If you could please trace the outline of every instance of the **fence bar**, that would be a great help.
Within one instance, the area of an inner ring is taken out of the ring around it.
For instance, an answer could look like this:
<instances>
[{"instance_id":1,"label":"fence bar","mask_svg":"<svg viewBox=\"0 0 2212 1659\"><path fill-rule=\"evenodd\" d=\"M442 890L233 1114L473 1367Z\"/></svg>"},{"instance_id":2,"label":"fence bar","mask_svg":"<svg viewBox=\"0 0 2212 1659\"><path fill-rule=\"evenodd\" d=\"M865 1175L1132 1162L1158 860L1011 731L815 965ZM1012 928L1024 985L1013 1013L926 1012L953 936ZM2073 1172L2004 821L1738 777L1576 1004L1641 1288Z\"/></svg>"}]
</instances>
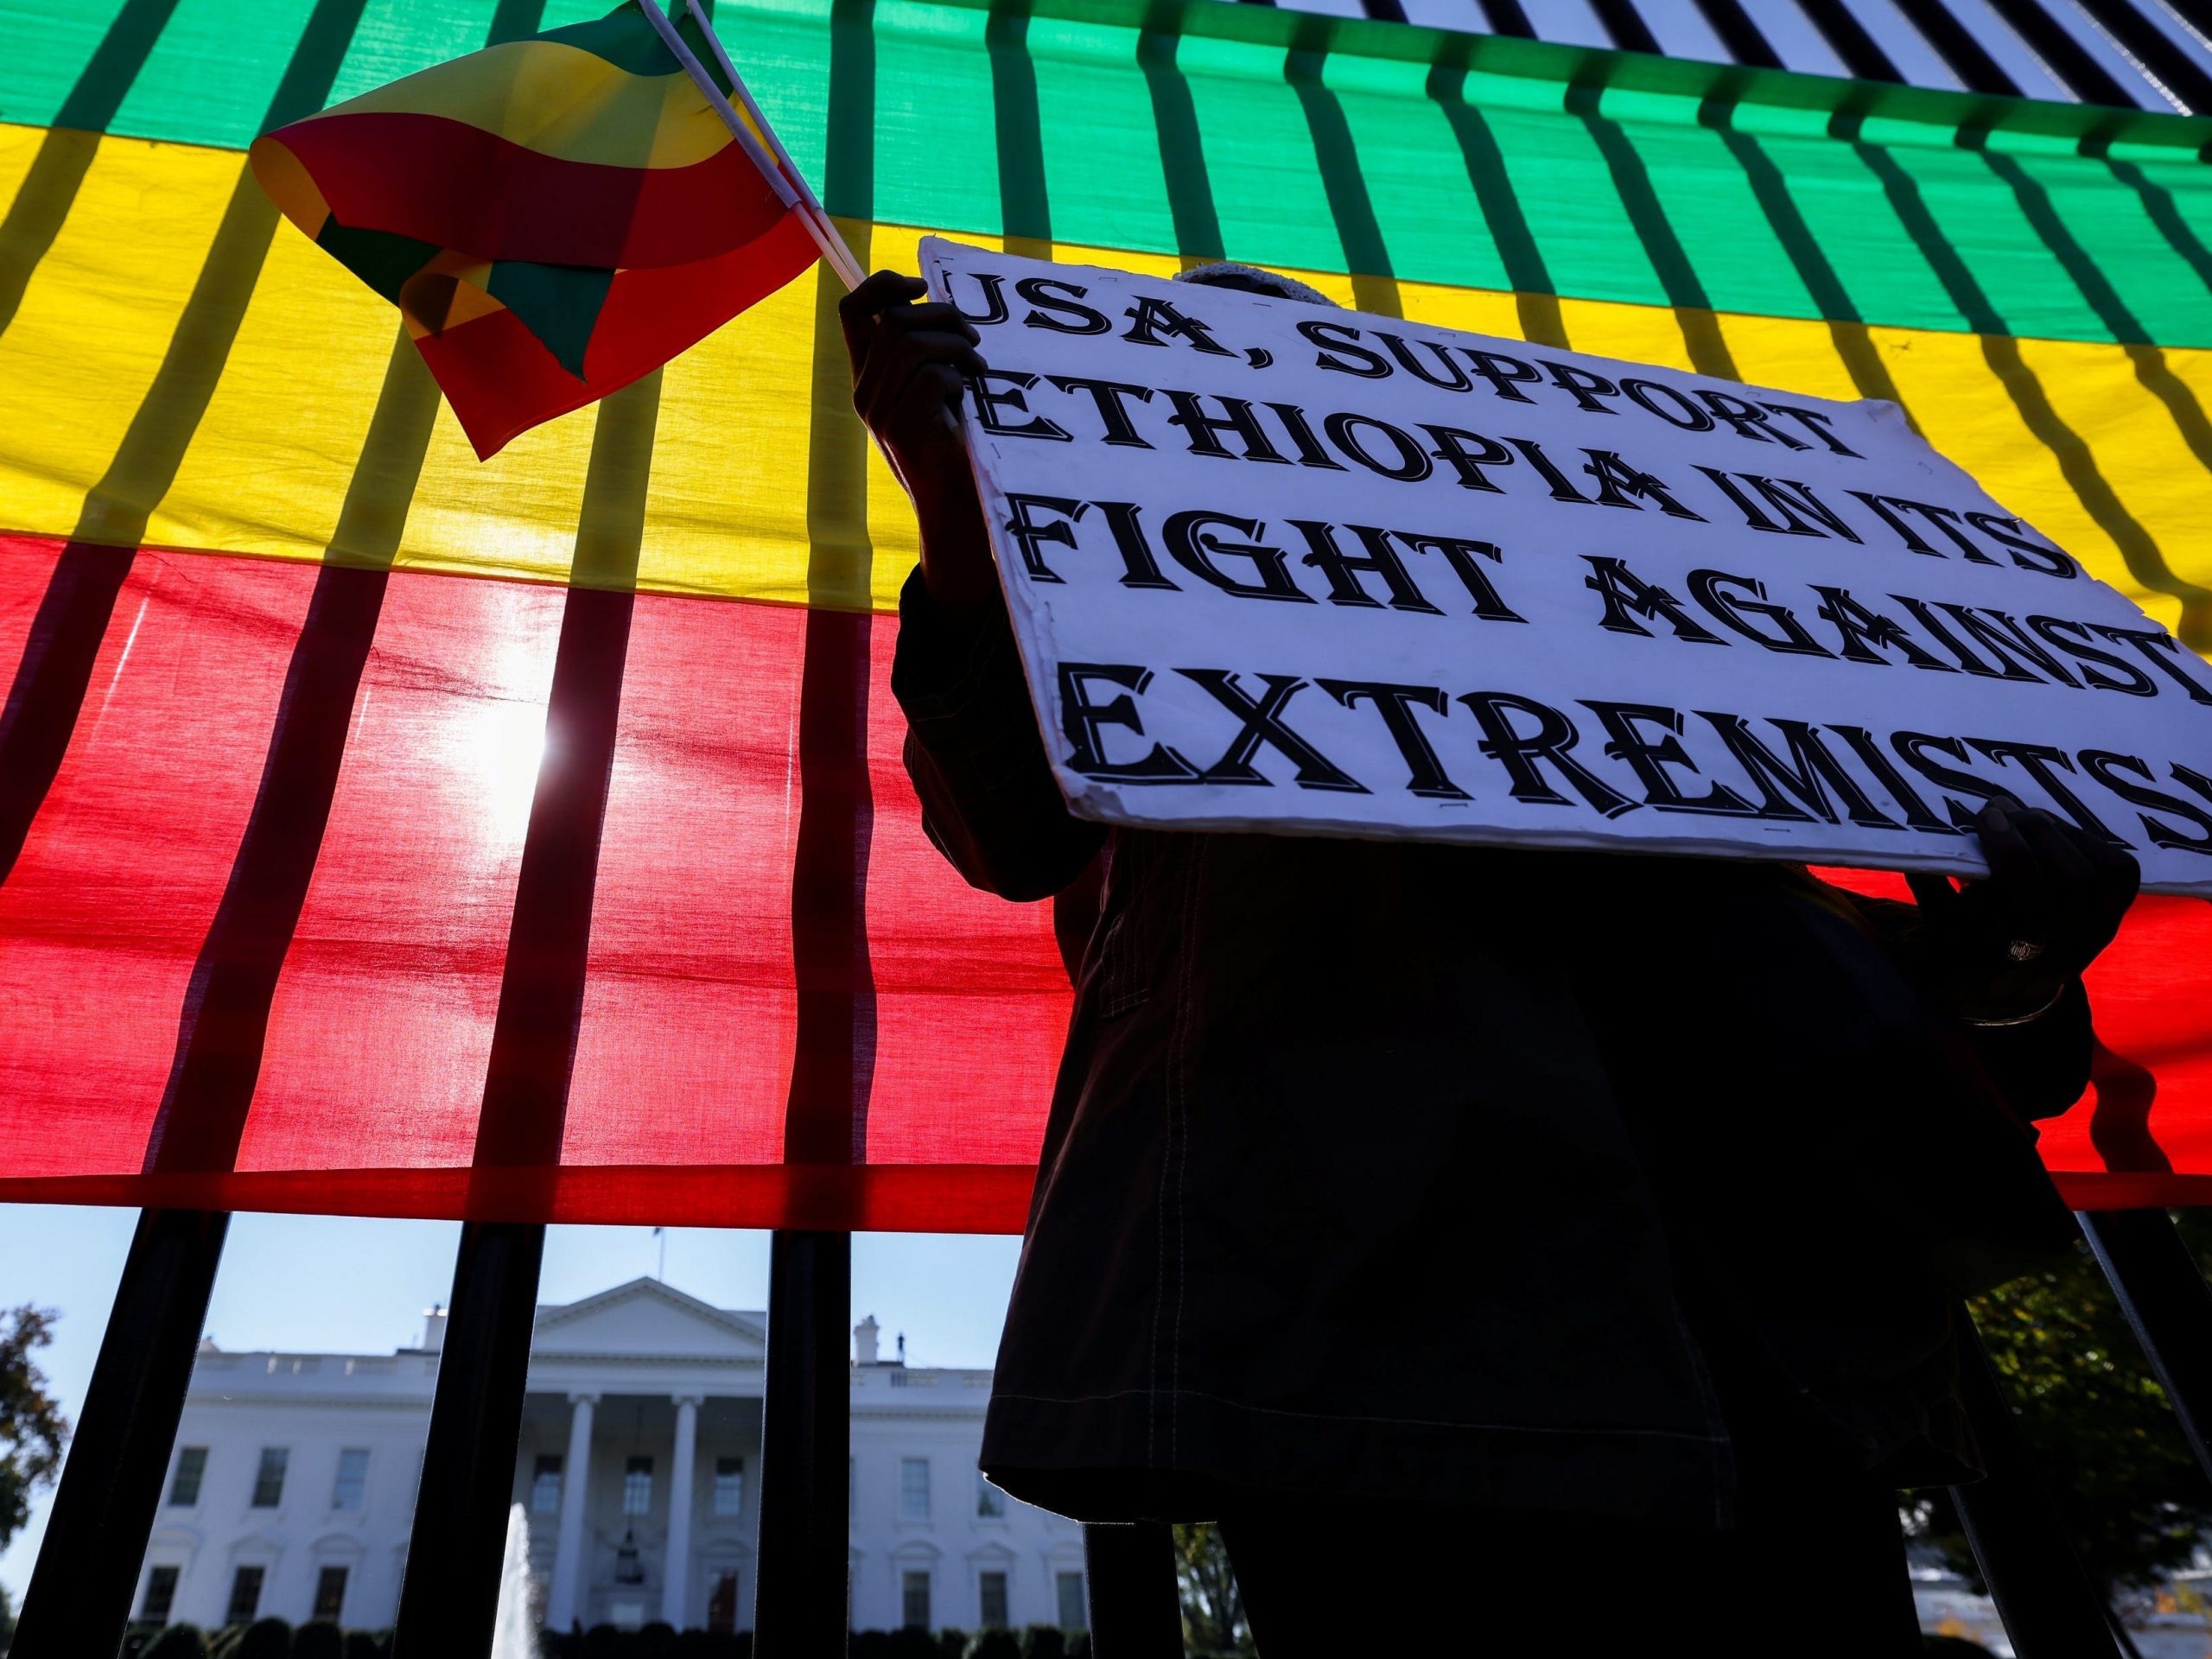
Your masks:
<instances>
[{"instance_id":1,"label":"fence bar","mask_svg":"<svg viewBox=\"0 0 2212 1659\"><path fill-rule=\"evenodd\" d=\"M757 1659L822 1659L846 1652L848 1627L849 1400L852 1376L845 1344L850 1306L851 1241L845 1232L777 1230L772 1236L763 1429L761 1502L754 1625Z\"/></svg>"},{"instance_id":2,"label":"fence bar","mask_svg":"<svg viewBox=\"0 0 2212 1659\"><path fill-rule=\"evenodd\" d=\"M2057 79L2083 102L2126 109L2139 107L2128 91L2050 14L2033 0L1986 0L1987 3Z\"/></svg>"},{"instance_id":3,"label":"fence bar","mask_svg":"<svg viewBox=\"0 0 2212 1659\"><path fill-rule=\"evenodd\" d=\"M1894 0L1914 29L1930 45L1960 81L1969 91L2002 96L2020 96L2021 88L1942 0Z\"/></svg>"},{"instance_id":4,"label":"fence bar","mask_svg":"<svg viewBox=\"0 0 2212 1659\"><path fill-rule=\"evenodd\" d=\"M2018 1659L2108 1659L2120 1652L2106 1599L2082 1567L2066 1534L2055 1501L2012 1415L1986 1351L1969 1325L1961 1363L1961 1393L1982 1450L1986 1479L1951 1489L1970 1544Z\"/></svg>"},{"instance_id":5,"label":"fence bar","mask_svg":"<svg viewBox=\"0 0 2212 1659\"><path fill-rule=\"evenodd\" d=\"M395 1629L394 1654L410 1659L480 1659L490 1649L498 1600L545 1232L539 1224L471 1222L463 1225Z\"/></svg>"},{"instance_id":6,"label":"fence bar","mask_svg":"<svg viewBox=\"0 0 2212 1659\"><path fill-rule=\"evenodd\" d=\"M2201 1465L2212 1474L2212 1289L2169 1217L2160 1209L2080 1212L2077 1218L2173 1408Z\"/></svg>"},{"instance_id":7,"label":"fence bar","mask_svg":"<svg viewBox=\"0 0 2212 1659\"><path fill-rule=\"evenodd\" d=\"M2212 79L2128 0L2079 0L2082 7L2142 77L2156 82L2173 99L2186 106L2184 112L2202 114L2212 109Z\"/></svg>"},{"instance_id":8,"label":"fence bar","mask_svg":"<svg viewBox=\"0 0 2212 1659\"><path fill-rule=\"evenodd\" d=\"M1903 85L1905 79L1895 63L1866 29L1847 0L1800 0L1800 4L1815 26L1853 77Z\"/></svg>"},{"instance_id":9,"label":"fence bar","mask_svg":"<svg viewBox=\"0 0 2212 1659\"><path fill-rule=\"evenodd\" d=\"M1087 1524L1084 1527L1088 1610L1095 1659L1182 1659L1184 1647L1171 1528L1162 1522L1128 1524Z\"/></svg>"},{"instance_id":10,"label":"fence bar","mask_svg":"<svg viewBox=\"0 0 2212 1659\"><path fill-rule=\"evenodd\" d=\"M116 1653L126 1625L167 1470L229 1221L223 1211L146 1209L140 1216L10 1649L11 1659L94 1659Z\"/></svg>"}]
</instances>

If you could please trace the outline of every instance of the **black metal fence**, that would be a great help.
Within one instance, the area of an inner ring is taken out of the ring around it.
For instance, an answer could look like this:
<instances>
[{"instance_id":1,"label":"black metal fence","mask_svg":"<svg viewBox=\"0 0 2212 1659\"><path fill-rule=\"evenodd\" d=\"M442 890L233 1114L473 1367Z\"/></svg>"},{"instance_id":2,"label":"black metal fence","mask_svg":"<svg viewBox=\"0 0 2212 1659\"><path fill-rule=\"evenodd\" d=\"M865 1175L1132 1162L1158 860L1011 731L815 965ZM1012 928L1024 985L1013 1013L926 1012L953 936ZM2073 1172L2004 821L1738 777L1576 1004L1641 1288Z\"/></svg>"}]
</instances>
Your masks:
<instances>
[{"instance_id":1,"label":"black metal fence","mask_svg":"<svg viewBox=\"0 0 2212 1659\"><path fill-rule=\"evenodd\" d=\"M2212 111L2212 4L2204 0L1357 0L1359 9L1376 19L1820 73L1842 73L1872 81L2186 113ZM1295 10L1342 11L1344 0L1244 0Z\"/></svg>"},{"instance_id":2,"label":"black metal fence","mask_svg":"<svg viewBox=\"0 0 2212 1659\"><path fill-rule=\"evenodd\" d=\"M118 1649L130 1612L229 1219L218 1213L148 1210L140 1218L16 1633L10 1659L104 1659ZM473 1222L463 1227L396 1630L395 1651L405 1659L482 1659L491 1646L545 1231L541 1225ZM819 1659L843 1652L847 1627L849 1235L779 1231L772 1243L755 1643L760 1659ZM2067 1540L2050 1486L2014 1423L1993 1369L1968 1367L1967 1400L1990 1465L1988 1479L1954 1492L1971 1543L2019 1659L2128 1659L2125 1635ZM2083 1214L2082 1224L2201 1462L2212 1470L2212 1288L2163 1211ZM1096 1659L1179 1659L1182 1649L1173 1560L1164 1525L1086 1528L1090 1625Z\"/></svg>"}]
</instances>

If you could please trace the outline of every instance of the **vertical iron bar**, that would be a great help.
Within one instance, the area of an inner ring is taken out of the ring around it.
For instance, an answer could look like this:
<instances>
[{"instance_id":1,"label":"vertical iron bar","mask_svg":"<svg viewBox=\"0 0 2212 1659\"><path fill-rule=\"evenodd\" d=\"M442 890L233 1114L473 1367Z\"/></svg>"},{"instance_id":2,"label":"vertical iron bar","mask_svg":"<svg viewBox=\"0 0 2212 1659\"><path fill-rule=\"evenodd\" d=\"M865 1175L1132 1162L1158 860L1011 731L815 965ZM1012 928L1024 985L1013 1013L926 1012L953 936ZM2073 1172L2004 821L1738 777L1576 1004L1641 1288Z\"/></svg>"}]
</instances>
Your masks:
<instances>
[{"instance_id":1,"label":"vertical iron bar","mask_svg":"<svg viewBox=\"0 0 2212 1659\"><path fill-rule=\"evenodd\" d=\"M1980 1482L1951 1489L1974 1554L2018 1659L2110 1659L2118 1653L2107 1599L2085 1571L2067 1537L2057 1506L2012 1415L1986 1351L1968 1324L1961 1359L1961 1394L1981 1448L1987 1477Z\"/></svg>"},{"instance_id":2,"label":"vertical iron bar","mask_svg":"<svg viewBox=\"0 0 2212 1659\"><path fill-rule=\"evenodd\" d=\"M845 1344L851 1296L851 1240L848 1232L778 1230L772 1236L761 1468L761 1500L754 1625L757 1659L824 1659L846 1652L849 1617L848 1471L850 1372Z\"/></svg>"},{"instance_id":3,"label":"vertical iron bar","mask_svg":"<svg viewBox=\"0 0 2212 1659\"><path fill-rule=\"evenodd\" d=\"M394 1654L408 1659L481 1659L492 1644L545 1232L542 1224L471 1222L463 1225L394 1634Z\"/></svg>"},{"instance_id":4,"label":"vertical iron bar","mask_svg":"<svg viewBox=\"0 0 2212 1659\"><path fill-rule=\"evenodd\" d=\"M115 1653L126 1628L230 1218L222 1211L149 1209L141 1213L13 1640L10 1659L79 1659Z\"/></svg>"},{"instance_id":5,"label":"vertical iron bar","mask_svg":"<svg viewBox=\"0 0 2212 1659\"><path fill-rule=\"evenodd\" d=\"M2212 1475L2212 1288L2165 1212L2152 1209L2079 1213L2077 1218L2167 1396L2201 1465Z\"/></svg>"},{"instance_id":6,"label":"vertical iron bar","mask_svg":"<svg viewBox=\"0 0 2212 1659\"><path fill-rule=\"evenodd\" d=\"M1089 1523L1084 1526L1087 1609L1095 1659L1181 1659L1184 1652L1180 1610L1170 1526L1162 1522L1128 1524Z\"/></svg>"}]
</instances>

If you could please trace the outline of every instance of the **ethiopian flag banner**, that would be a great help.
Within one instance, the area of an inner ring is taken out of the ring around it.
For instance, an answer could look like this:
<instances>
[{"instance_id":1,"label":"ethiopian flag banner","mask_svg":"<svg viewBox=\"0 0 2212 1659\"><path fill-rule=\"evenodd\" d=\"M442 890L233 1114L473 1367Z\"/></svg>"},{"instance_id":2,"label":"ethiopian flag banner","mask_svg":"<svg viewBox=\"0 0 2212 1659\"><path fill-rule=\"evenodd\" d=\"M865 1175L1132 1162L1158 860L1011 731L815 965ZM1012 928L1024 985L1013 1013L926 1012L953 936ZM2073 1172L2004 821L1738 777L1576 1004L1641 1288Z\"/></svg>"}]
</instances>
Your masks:
<instances>
[{"instance_id":1,"label":"ethiopian flag banner","mask_svg":"<svg viewBox=\"0 0 2212 1659\"><path fill-rule=\"evenodd\" d=\"M523 432L482 465L388 302L279 219L246 164L255 138L458 55L591 23L605 0L92 0L60 10L0 0L0 1198L762 1225L1015 1229L1021 1224L1068 996L1048 913L967 891L927 844L897 758L902 722L887 692L896 589L916 552L907 505L851 415L831 275L794 282L604 401ZM1154 272L1223 256L1281 267L1364 309L1840 397L1888 397L1991 492L2202 649L2212 645L2212 178L2198 158L2212 122L1809 79L1193 0L725 0L716 30L865 264L910 268L922 233ZM2212 1198L2212 909L2147 899L2094 978L2103 1047L2094 1090L2042 1142L2074 1202L2133 1205ZM488 294L556 359L577 340L493 277Z\"/></svg>"},{"instance_id":2,"label":"ethiopian flag banner","mask_svg":"<svg viewBox=\"0 0 2212 1659\"><path fill-rule=\"evenodd\" d=\"M632 383L807 269L816 253L799 213L772 185L633 3L602 18L500 43L374 90L256 139L249 153L255 175L289 219L396 305L477 454L486 460L518 433ZM688 15L686 44L702 64L714 55Z\"/></svg>"}]
</instances>

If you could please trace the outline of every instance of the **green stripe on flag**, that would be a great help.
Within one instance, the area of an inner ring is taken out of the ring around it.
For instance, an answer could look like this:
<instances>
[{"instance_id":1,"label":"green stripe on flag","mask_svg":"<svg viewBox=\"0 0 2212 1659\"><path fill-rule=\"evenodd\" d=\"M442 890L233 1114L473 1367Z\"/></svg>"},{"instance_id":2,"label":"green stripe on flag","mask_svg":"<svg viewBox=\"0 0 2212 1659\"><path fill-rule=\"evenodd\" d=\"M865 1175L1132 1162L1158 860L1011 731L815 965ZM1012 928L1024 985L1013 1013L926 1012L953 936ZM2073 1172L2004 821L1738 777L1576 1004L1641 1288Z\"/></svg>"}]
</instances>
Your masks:
<instances>
[{"instance_id":1,"label":"green stripe on flag","mask_svg":"<svg viewBox=\"0 0 2212 1659\"><path fill-rule=\"evenodd\" d=\"M2196 156L2212 133L2209 121L1886 87L1189 0L882 0L866 23L879 67L872 152L874 214L824 186L832 212L980 234L1039 235L1083 246L1210 255L1373 276L1738 313L2063 339L2212 346L2212 175ZM309 10L308 0L95 0L59 11L0 0L0 118L42 125L80 110L131 136L243 147L268 106ZM721 7L717 26L802 164L819 178L833 23L829 0L760 0ZM493 0L373 0L349 44L334 96L341 98L471 48L484 39ZM127 89L82 85L111 33L158 32ZM604 8L594 0L554 0L547 27L584 22Z\"/></svg>"}]
</instances>

